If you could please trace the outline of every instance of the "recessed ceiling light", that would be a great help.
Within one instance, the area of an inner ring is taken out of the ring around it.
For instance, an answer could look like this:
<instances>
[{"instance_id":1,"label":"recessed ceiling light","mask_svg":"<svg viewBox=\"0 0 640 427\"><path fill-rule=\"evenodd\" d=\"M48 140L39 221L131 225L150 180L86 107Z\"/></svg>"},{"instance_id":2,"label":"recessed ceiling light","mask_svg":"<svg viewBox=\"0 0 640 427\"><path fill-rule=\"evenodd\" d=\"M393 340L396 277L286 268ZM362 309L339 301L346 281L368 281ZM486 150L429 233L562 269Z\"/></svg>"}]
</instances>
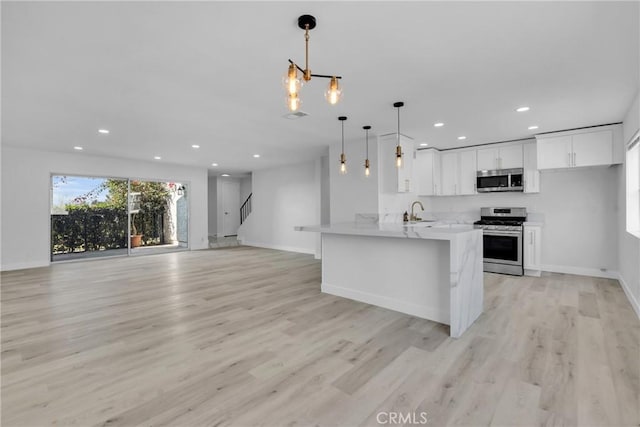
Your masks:
<instances>
[{"instance_id":1,"label":"recessed ceiling light","mask_svg":"<svg viewBox=\"0 0 640 427\"><path fill-rule=\"evenodd\" d=\"M254 154L253 157L255 158L259 158L260 156L260 154Z\"/></svg>"},{"instance_id":2,"label":"recessed ceiling light","mask_svg":"<svg viewBox=\"0 0 640 427\"><path fill-rule=\"evenodd\" d=\"M195 149L199 149L200 147L200 145L194 144L190 146Z\"/></svg>"},{"instance_id":3,"label":"recessed ceiling light","mask_svg":"<svg viewBox=\"0 0 640 427\"><path fill-rule=\"evenodd\" d=\"M109 130L105 129L99 129L98 132L102 134L109 134L110 132Z\"/></svg>"},{"instance_id":4,"label":"recessed ceiling light","mask_svg":"<svg viewBox=\"0 0 640 427\"><path fill-rule=\"evenodd\" d=\"M436 123L435 122L434 127L440 127L444 126L444 123L440 122Z\"/></svg>"},{"instance_id":5,"label":"recessed ceiling light","mask_svg":"<svg viewBox=\"0 0 640 427\"><path fill-rule=\"evenodd\" d=\"M522 106L524 107L520 107L515 110L517 112L525 112L530 110L531 109L527 106Z\"/></svg>"},{"instance_id":6,"label":"recessed ceiling light","mask_svg":"<svg viewBox=\"0 0 640 427\"><path fill-rule=\"evenodd\" d=\"M157 160L161 160L161 156L154 156L154 159Z\"/></svg>"},{"instance_id":7,"label":"recessed ceiling light","mask_svg":"<svg viewBox=\"0 0 640 427\"><path fill-rule=\"evenodd\" d=\"M538 129L538 126L536 125L532 125L534 126L529 126L528 128L529 130L533 130Z\"/></svg>"},{"instance_id":8,"label":"recessed ceiling light","mask_svg":"<svg viewBox=\"0 0 640 427\"><path fill-rule=\"evenodd\" d=\"M420 146L424 147L428 146L428 143L420 143Z\"/></svg>"},{"instance_id":9,"label":"recessed ceiling light","mask_svg":"<svg viewBox=\"0 0 640 427\"><path fill-rule=\"evenodd\" d=\"M214 167L217 167L218 165L218 163L212 163L213 168Z\"/></svg>"},{"instance_id":10,"label":"recessed ceiling light","mask_svg":"<svg viewBox=\"0 0 640 427\"><path fill-rule=\"evenodd\" d=\"M79 146L74 146L73 148L76 150L83 150L83 147Z\"/></svg>"},{"instance_id":11,"label":"recessed ceiling light","mask_svg":"<svg viewBox=\"0 0 640 427\"><path fill-rule=\"evenodd\" d=\"M456 138L459 140L465 140L466 138L466 136L460 136Z\"/></svg>"},{"instance_id":12,"label":"recessed ceiling light","mask_svg":"<svg viewBox=\"0 0 640 427\"><path fill-rule=\"evenodd\" d=\"M220 175L223 177L228 177L231 175L225 173L225 174Z\"/></svg>"}]
</instances>

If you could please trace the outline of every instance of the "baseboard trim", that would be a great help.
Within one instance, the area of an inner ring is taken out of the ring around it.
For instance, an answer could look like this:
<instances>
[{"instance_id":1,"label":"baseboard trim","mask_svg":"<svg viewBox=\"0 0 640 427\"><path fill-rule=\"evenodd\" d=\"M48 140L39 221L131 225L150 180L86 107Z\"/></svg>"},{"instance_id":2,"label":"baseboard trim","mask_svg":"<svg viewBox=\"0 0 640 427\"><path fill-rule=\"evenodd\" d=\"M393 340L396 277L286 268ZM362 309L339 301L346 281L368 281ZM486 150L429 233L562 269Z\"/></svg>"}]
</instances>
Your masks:
<instances>
[{"instance_id":1,"label":"baseboard trim","mask_svg":"<svg viewBox=\"0 0 640 427\"><path fill-rule=\"evenodd\" d=\"M640 320L640 305L638 301L631 291L628 285L620 273L617 274L617 279L619 282L637 316Z\"/></svg>"},{"instance_id":2,"label":"baseboard trim","mask_svg":"<svg viewBox=\"0 0 640 427\"><path fill-rule=\"evenodd\" d=\"M2 265L0 268L0 271L10 271L27 269L36 268L48 267L52 264L49 262L44 263L40 262L27 262L23 263L18 263L6 265Z\"/></svg>"},{"instance_id":3,"label":"baseboard trim","mask_svg":"<svg viewBox=\"0 0 640 427\"><path fill-rule=\"evenodd\" d=\"M323 282L321 285L321 291L325 293L381 307L444 324L450 325L450 314L440 309L409 303L395 299L365 292L328 284Z\"/></svg>"},{"instance_id":4,"label":"baseboard trim","mask_svg":"<svg viewBox=\"0 0 640 427\"><path fill-rule=\"evenodd\" d=\"M259 247L262 248L278 250L315 255L315 248L302 248L284 245L276 245L257 242L246 241L243 239L239 239L239 243L245 246Z\"/></svg>"},{"instance_id":5,"label":"baseboard trim","mask_svg":"<svg viewBox=\"0 0 640 427\"><path fill-rule=\"evenodd\" d=\"M569 266L553 265L542 265L542 270L548 272L569 274L594 277L614 279L618 279L618 275L616 271L602 271L598 269L578 267Z\"/></svg>"}]
</instances>

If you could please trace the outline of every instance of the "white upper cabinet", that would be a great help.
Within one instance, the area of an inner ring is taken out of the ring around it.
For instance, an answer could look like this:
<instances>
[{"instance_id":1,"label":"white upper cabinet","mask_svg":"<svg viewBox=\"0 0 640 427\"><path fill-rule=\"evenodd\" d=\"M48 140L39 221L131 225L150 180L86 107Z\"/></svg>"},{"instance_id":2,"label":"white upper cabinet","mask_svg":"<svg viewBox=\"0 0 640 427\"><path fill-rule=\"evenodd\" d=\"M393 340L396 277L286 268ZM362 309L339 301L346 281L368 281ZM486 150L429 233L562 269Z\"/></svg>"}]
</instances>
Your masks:
<instances>
[{"instance_id":1,"label":"white upper cabinet","mask_svg":"<svg viewBox=\"0 0 640 427\"><path fill-rule=\"evenodd\" d=\"M612 164L613 160L613 136L611 130L573 135L573 167L604 165Z\"/></svg>"},{"instance_id":2,"label":"white upper cabinet","mask_svg":"<svg viewBox=\"0 0 640 427\"><path fill-rule=\"evenodd\" d=\"M561 136L559 137L541 138L537 140L537 161L538 169L551 169L571 167L572 155L572 136Z\"/></svg>"},{"instance_id":3,"label":"white upper cabinet","mask_svg":"<svg viewBox=\"0 0 640 427\"><path fill-rule=\"evenodd\" d=\"M523 149L524 182L524 193L540 193L540 173L537 167L537 143L534 141L524 143L522 147Z\"/></svg>"},{"instance_id":4,"label":"white upper cabinet","mask_svg":"<svg viewBox=\"0 0 640 427\"><path fill-rule=\"evenodd\" d=\"M499 169L523 168L523 145L511 145L509 146L504 146L499 148Z\"/></svg>"},{"instance_id":5,"label":"white upper cabinet","mask_svg":"<svg viewBox=\"0 0 640 427\"><path fill-rule=\"evenodd\" d=\"M465 151L446 152L441 154L441 179L442 195L467 195L476 193L475 185L476 181L476 150L463 150Z\"/></svg>"},{"instance_id":6,"label":"white upper cabinet","mask_svg":"<svg viewBox=\"0 0 640 427\"><path fill-rule=\"evenodd\" d=\"M442 195L457 195L458 175L458 152L446 152L441 154L441 177Z\"/></svg>"},{"instance_id":7,"label":"white upper cabinet","mask_svg":"<svg viewBox=\"0 0 640 427\"><path fill-rule=\"evenodd\" d=\"M477 174L476 165L477 161L476 156L476 150L466 150L458 153L459 157L459 177L458 194L465 195L476 194L476 180Z\"/></svg>"},{"instance_id":8,"label":"white upper cabinet","mask_svg":"<svg viewBox=\"0 0 640 427\"><path fill-rule=\"evenodd\" d=\"M441 194L440 175L440 155L438 151L434 149L429 149L425 150L420 150L416 151L416 157L413 164L415 187L418 196L433 196Z\"/></svg>"},{"instance_id":9,"label":"white upper cabinet","mask_svg":"<svg viewBox=\"0 0 640 427\"><path fill-rule=\"evenodd\" d=\"M553 169L609 165L621 162L617 140L620 134L619 124L600 127L594 130L583 130L563 132L555 134L540 135L536 137L538 146L537 165L538 169Z\"/></svg>"},{"instance_id":10,"label":"white upper cabinet","mask_svg":"<svg viewBox=\"0 0 640 427\"><path fill-rule=\"evenodd\" d=\"M507 145L509 146L490 147L477 150L477 170L510 169L523 167L523 152L522 145Z\"/></svg>"},{"instance_id":11,"label":"white upper cabinet","mask_svg":"<svg viewBox=\"0 0 640 427\"><path fill-rule=\"evenodd\" d=\"M486 148L482 149L477 149L477 170L491 170L498 169L497 164L498 154L497 152L498 150L494 148Z\"/></svg>"}]
</instances>

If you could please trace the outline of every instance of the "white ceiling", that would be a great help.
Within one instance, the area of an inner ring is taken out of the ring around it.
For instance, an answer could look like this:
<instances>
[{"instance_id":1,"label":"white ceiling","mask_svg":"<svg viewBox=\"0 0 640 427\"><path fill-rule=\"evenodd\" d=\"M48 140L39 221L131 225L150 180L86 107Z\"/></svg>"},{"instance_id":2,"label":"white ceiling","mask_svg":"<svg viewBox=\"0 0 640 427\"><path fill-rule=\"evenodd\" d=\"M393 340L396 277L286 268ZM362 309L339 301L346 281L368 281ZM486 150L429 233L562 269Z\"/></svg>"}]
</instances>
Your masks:
<instances>
[{"instance_id":1,"label":"white ceiling","mask_svg":"<svg viewBox=\"0 0 640 427\"><path fill-rule=\"evenodd\" d=\"M129 2L2 2L2 144L71 152L77 144L87 153L152 161L154 155L162 156L162 161L210 168L210 173L237 173L315 158L340 139L339 115L349 116L344 128L348 144L363 142L362 126L369 123L377 134L396 132L396 113L391 103L404 100L401 133L440 148L517 139L545 132L621 121L639 86L639 2ZM316 16L319 26L311 32L310 59L313 73L343 75L344 100L336 106L328 105L322 96L328 81L316 77L302 89L303 110L311 115L298 120L287 120L281 77L286 71L288 57L301 63L304 58L303 31L297 27L297 16L307 13ZM530 105L530 112L516 114L515 107ZM111 130L109 136L96 133L99 127ZM432 127L439 120L446 124L441 128ZM527 130L529 125L540 125L537 131Z\"/></svg>"}]
</instances>

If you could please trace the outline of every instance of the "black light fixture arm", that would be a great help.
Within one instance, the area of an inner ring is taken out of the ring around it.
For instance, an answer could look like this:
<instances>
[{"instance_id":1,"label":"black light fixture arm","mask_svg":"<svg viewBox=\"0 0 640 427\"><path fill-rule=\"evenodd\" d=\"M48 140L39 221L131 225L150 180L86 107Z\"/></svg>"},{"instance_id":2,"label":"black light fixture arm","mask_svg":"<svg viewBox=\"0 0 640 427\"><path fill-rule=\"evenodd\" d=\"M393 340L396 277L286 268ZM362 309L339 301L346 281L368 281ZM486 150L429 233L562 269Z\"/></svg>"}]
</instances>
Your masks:
<instances>
[{"instance_id":1,"label":"black light fixture arm","mask_svg":"<svg viewBox=\"0 0 640 427\"><path fill-rule=\"evenodd\" d=\"M313 74L314 73L310 74L311 77L326 78L330 79L335 77L336 79L340 79L343 77L339 76L331 76L329 75ZM300 72L304 74L305 70L302 68L296 63L290 59L288 59L289 63L290 63L296 66L296 67Z\"/></svg>"}]
</instances>

